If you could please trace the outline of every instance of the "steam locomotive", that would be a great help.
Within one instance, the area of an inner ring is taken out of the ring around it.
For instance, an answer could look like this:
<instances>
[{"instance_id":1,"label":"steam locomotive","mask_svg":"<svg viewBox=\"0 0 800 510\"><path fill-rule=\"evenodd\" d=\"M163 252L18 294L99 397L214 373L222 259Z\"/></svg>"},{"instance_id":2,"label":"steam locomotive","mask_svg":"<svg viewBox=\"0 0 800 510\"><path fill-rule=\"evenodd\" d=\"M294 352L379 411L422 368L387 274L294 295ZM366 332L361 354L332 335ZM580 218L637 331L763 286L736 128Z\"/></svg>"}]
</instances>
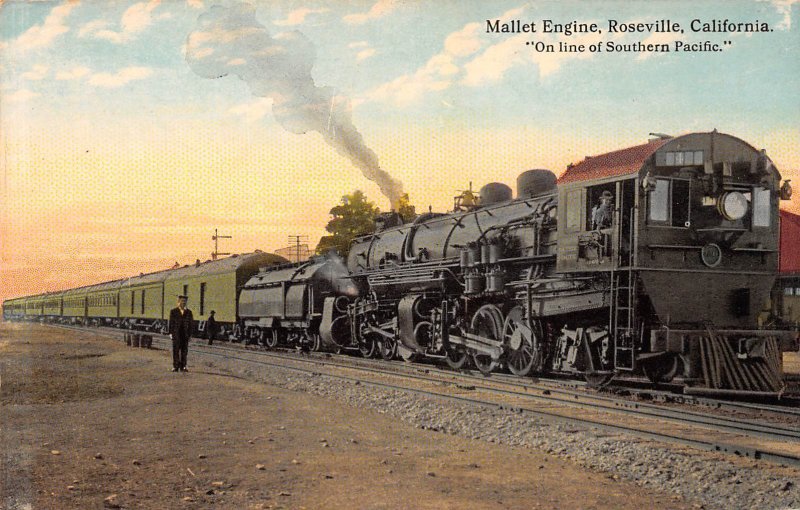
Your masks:
<instances>
[{"instance_id":1,"label":"steam locomotive","mask_svg":"<svg viewBox=\"0 0 800 510\"><path fill-rule=\"evenodd\" d=\"M780 392L782 388L782 352L799 349L796 332L758 329L756 318L769 298L778 266L779 199L788 199L792 192L766 154L735 137L714 131L673 137L658 136L645 144L592 157L570 166L558 179L548 170L532 170L519 175L515 200L509 187L495 182L458 198L451 214L423 214L407 224L394 212L379 216L376 231L353 241L345 267L329 268L323 285L308 285L309 278L331 262L311 262L288 275L266 271L246 284L241 295L242 304L261 289L261 302L276 304L270 314L239 310L249 329L271 338L277 333L309 338L316 348L359 349L365 356L441 359L457 370L470 362L485 374L502 367L517 375L552 373L579 376L598 387L619 374L643 374L654 382L670 382L679 376L687 392ZM279 295L298 304L303 298L310 306L295 313L314 320L288 321L280 316Z\"/></svg>"},{"instance_id":2,"label":"steam locomotive","mask_svg":"<svg viewBox=\"0 0 800 510\"><path fill-rule=\"evenodd\" d=\"M791 188L765 154L740 139L714 131L677 136L656 135L648 143L592 157L568 167L558 179L548 170L529 170L518 177L516 199L507 185L490 182L477 195L469 191L456 198L450 214L426 213L405 224L396 212L379 215L374 232L353 240L346 262L331 255L292 265L274 265L277 260L267 260L259 270L238 264L231 279L241 291L232 298L228 289L222 301L233 302L229 334L272 346L284 343L316 350L360 351L366 357L441 360L457 370L471 364L484 373L503 369L519 376L549 373L583 378L592 386L602 386L621 374L642 374L654 382L680 382L685 392L771 394L782 392L782 352L798 349L797 332L759 329L757 318L769 299L779 264L779 201L791 198ZM119 324L123 324L127 307L117 308ZM198 266L198 278L209 271ZM205 299L220 301L206 291Z\"/></svg>"}]
</instances>

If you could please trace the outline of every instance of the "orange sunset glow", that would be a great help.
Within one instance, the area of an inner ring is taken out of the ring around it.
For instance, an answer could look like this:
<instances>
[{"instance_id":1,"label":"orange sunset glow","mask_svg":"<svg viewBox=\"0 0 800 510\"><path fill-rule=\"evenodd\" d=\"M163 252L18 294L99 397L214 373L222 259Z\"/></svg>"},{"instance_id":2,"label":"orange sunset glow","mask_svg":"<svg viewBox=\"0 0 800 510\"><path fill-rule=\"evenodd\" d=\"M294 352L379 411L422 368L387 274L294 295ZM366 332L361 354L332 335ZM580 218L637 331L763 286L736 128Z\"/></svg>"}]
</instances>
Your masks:
<instances>
[{"instance_id":1,"label":"orange sunset glow","mask_svg":"<svg viewBox=\"0 0 800 510\"><path fill-rule=\"evenodd\" d=\"M269 98L255 96L235 75L212 80L194 74L185 60L187 37L208 5L175 1L152 2L137 25L123 19L132 3L75 2L4 6L1 11L0 54L3 58L0 107L0 299L77 287L210 259L214 228L233 238L221 240L220 249L231 254L287 247L289 235L306 235L313 247L323 234L329 211L343 195L359 188L384 211L390 205L377 186L315 131L297 135L278 124ZM738 38L733 49L721 56L592 57L583 59L525 60L479 31L474 24L518 6L512 2L503 7L475 5L456 14L429 1L397 10L397 40L381 41L365 22L340 31L334 26L350 9L367 10L371 3L331 2L329 25L280 24L301 3L293 2L257 3L260 21L275 31L300 29L316 47L315 83L336 88L365 142L380 159L380 166L401 183L418 211L450 209L455 192L496 180L513 186L518 173L531 168L549 168L560 174L568 164L592 155L646 142L649 132L681 133L718 129L765 149L783 175L800 186L799 68L781 48L797 42L797 23L777 32L772 40ZM728 87L717 69L732 69L752 60L753 51L768 52L756 74L783 77L770 84L740 79ZM678 79L677 72L706 68L701 81ZM407 21L422 11L430 21L429 30ZM415 39L415 34L426 33L402 52L397 41ZM115 36L91 28L105 21ZM489 68L492 55L509 65ZM782 206L800 213L797 199ZM613 71L631 79L622 81L606 74ZM676 75L675 82L647 77ZM586 83L586 75L598 76L597 83Z\"/></svg>"}]
</instances>

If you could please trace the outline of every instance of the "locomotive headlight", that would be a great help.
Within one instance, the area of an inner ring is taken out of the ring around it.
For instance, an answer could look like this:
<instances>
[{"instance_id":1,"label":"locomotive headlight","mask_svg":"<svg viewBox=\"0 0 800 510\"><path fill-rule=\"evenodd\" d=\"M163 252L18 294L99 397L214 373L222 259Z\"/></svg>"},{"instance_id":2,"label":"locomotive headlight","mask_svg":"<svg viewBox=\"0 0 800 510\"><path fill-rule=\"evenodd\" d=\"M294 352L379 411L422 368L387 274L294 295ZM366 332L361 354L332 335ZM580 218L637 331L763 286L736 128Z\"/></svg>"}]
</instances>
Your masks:
<instances>
[{"instance_id":1,"label":"locomotive headlight","mask_svg":"<svg viewBox=\"0 0 800 510\"><path fill-rule=\"evenodd\" d=\"M748 209L748 202L745 196L739 192L727 192L720 196L718 200L718 209L724 218L731 221L735 221L744 217Z\"/></svg>"}]
</instances>

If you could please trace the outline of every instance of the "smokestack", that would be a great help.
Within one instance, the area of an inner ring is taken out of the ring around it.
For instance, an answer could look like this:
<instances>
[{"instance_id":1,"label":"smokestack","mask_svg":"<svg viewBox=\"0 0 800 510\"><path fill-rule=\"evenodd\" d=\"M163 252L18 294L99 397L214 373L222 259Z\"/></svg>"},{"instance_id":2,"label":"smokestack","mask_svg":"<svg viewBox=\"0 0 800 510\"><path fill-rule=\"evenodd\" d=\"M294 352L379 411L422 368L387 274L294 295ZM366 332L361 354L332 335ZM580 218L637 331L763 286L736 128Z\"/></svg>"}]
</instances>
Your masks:
<instances>
[{"instance_id":1,"label":"smokestack","mask_svg":"<svg viewBox=\"0 0 800 510\"><path fill-rule=\"evenodd\" d=\"M238 4L229 8L215 6L199 17L197 29L188 35L186 58L192 70L201 77L212 79L234 74L247 83L253 95L272 98L274 117L285 130L298 134L316 131L340 154L347 157L369 179L376 182L395 210L402 193L402 184L380 167L377 155L365 145L362 136L352 123L350 101L345 97L335 95L332 87L317 87L311 75L316 56L314 47L310 40L299 31L282 33L274 37L255 19L255 8L248 4Z\"/></svg>"}]
</instances>

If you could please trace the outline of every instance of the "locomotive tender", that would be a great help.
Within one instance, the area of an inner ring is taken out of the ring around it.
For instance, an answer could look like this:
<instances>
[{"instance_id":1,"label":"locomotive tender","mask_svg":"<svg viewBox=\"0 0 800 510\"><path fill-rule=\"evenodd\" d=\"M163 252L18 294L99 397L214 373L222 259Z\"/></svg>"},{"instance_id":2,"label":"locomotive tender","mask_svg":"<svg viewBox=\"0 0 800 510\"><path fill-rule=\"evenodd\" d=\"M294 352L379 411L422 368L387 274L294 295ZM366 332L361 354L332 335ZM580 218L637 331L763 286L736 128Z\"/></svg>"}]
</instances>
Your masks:
<instances>
[{"instance_id":1,"label":"locomotive tender","mask_svg":"<svg viewBox=\"0 0 800 510\"><path fill-rule=\"evenodd\" d=\"M281 343L321 350L358 350L365 356L442 359L456 370L472 363L485 374L502 367L519 376L547 373L583 377L592 385L602 385L621 374L645 374L652 382L668 382L678 377L686 392L777 394L782 391L782 352L798 349L797 332L758 329L758 316L769 299L779 265L779 200L790 198L791 190L764 152L735 137L714 131L672 137L660 135L644 144L588 158L568 168L558 179L548 170L531 170L518 177L516 199L507 185L492 182L481 189L479 200L469 191L457 199L453 213L426 213L405 224L395 212L376 217L376 231L353 241L346 263L331 255L299 264L277 265L281 259L261 253L62 292L5 301L4 318L57 318L159 329L164 326L165 295L197 290L202 314L212 306L223 312L225 335L259 341L271 347Z\"/></svg>"}]
</instances>

